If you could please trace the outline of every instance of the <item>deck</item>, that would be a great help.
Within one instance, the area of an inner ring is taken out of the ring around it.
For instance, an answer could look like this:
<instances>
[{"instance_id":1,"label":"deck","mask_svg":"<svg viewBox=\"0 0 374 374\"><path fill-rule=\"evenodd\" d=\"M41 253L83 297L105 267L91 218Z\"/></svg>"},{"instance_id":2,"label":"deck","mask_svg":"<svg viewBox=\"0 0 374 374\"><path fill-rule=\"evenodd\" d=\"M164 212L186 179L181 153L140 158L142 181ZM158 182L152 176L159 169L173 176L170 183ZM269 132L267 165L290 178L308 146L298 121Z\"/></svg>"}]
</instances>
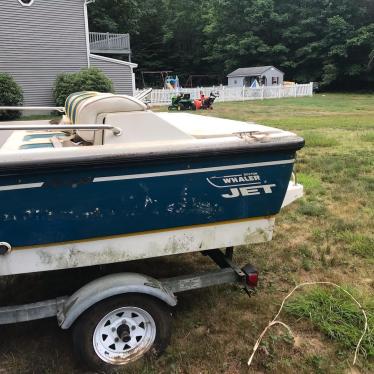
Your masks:
<instances>
[{"instance_id":1,"label":"deck","mask_svg":"<svg viewBox=\"0 0 374 374\"><path fill-rule=\"evenodd\" d=\"M130 35L128 34L101 33L95 32L90 32L89 37L90 49L91 53L102 54L124 54L131 55L130 40Z\"/></svg>"}]
</instances>

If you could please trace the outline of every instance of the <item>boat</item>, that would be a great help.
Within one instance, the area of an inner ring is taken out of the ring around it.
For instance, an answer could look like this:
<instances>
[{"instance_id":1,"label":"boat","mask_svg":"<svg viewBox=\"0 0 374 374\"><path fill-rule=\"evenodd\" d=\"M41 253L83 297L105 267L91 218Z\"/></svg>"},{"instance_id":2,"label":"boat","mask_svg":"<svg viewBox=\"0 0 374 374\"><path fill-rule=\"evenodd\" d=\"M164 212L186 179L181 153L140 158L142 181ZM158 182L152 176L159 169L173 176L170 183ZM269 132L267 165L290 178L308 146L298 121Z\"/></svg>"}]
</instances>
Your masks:
<instances>
[{"instance_id":1,"label":"boat","mask_svg":"<svg viewBox=\"0 0 374 374\"><path fill-rule=\"evenodd\" d=\"M0 124L0 134L7 134L0 151L0 276L88 266L259 243L271 240L276 216L282 208L303 195L303 187L291 179L297 151L303 147L305 141L294 133L256 124L193 114L153 112L139 98L122 95L82 92L71 95L66 102L64 120L59 124Z\"/></svg>"}]
</instances>

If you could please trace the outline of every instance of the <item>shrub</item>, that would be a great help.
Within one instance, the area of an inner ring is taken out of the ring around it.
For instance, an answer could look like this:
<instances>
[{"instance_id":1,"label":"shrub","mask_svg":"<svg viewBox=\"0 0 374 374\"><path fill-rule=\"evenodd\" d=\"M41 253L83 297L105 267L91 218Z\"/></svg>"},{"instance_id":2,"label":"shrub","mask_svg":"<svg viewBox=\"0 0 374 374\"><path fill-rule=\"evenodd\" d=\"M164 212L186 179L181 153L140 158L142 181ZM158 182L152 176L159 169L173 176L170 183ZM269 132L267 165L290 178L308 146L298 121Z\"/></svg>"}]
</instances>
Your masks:
<instances>
[{"instance_id":1,"label":"shrub","mask_svg":"<svg viewBox=\"0 0 374 374\"><path fill-rule=\"evenodd\" d=\"M76 92L85 91L110 92L114 93L113 83L102 71L96 68L85 68L76 73L65 73L61 74L56 78L53 91L55 102L57 106L64 106L66 98L71 94Z\"/></svg>"},{"instance_id":2,"label":"shrub","mask_svg":"<svg viewBox=\"0 0 374 374\"><path fill-rule=\"evenodd\" d=\"M21 88L12 77L8 74L4 73L0 73L0 106L21 106L23 102L23 92ZM0 121L9 120L15 119L21 116L21 112L17 111L0 111Z\"/></svg>"}]
</instances>

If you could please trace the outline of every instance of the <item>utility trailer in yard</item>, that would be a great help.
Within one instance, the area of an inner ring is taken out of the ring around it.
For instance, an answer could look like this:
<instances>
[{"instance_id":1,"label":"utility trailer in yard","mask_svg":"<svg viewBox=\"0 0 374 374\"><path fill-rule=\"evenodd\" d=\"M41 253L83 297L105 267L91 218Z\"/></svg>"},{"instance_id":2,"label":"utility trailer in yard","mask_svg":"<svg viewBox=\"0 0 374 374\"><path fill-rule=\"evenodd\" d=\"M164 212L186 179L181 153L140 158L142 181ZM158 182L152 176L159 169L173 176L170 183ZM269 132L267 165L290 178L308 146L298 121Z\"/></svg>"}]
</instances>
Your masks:
<instances>
[{"instance_id":1,"label":"utility trailer in yard","mask_svg":"<svg viewBox=\"0 0 374 374\"><path fill-rule=\"evenodd\" d=\"M97 371L109 371L115 367L128 364L137 360L147 354L160 354L168 345L171 333L172 308L177 305L176 293L230 283L236 283L249 294L253 293L258 281L258 272L250 263L240 269L232 260L233 248L226 248L225 252L218 249L202 252L203 256L207 256L219 267L214 270L162 279L156 279L144 274L126 272L108 275L92 281L79 289L72 296L65 296L30 304L4 307L0 307L0 325L57 317L58 325L63 329L72 329L74 351L77 357L85 366Z\"/></svg>"}]
</instances>

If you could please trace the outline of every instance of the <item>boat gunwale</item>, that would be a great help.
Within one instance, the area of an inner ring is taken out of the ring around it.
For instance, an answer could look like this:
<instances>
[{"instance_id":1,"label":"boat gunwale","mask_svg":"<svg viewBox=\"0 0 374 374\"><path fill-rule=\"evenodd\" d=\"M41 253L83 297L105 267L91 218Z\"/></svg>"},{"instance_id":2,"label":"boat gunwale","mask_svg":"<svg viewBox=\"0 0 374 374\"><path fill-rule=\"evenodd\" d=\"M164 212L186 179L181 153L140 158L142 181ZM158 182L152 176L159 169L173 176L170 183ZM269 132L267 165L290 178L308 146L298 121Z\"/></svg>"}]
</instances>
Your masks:
<instances>
[{"instance_id":1,"label":"boat gunwale","mask_svg":"<svg viewBox=\"0 0 374 374\"><path fill-rule=\"evenodd\" d=\"M294 135L250 142L243 139L230 137L228 141L216 141L196 142L189 144L185 142L178 144L160 144L145 148L142 142L143 148L129 150L124 146L120 147L116 146L112 147L98 146L56 149L45 151L16 151L0 153L0 176L5 176L14 173L19 173L23 171L29 171L38 172L42 170L51 169L55 170L68 168L73 169L84 167L92 167L90 168L117 166L125 166L142 163L152 164L161 161L185 161L202 157L213 158L220 156L274 152L290 151L295 152L304 147L305 143L304 138ZM4 154L8 159L1 159ZM97 147L101 147L99 153Z\"/></svg>"}]
</instances>

